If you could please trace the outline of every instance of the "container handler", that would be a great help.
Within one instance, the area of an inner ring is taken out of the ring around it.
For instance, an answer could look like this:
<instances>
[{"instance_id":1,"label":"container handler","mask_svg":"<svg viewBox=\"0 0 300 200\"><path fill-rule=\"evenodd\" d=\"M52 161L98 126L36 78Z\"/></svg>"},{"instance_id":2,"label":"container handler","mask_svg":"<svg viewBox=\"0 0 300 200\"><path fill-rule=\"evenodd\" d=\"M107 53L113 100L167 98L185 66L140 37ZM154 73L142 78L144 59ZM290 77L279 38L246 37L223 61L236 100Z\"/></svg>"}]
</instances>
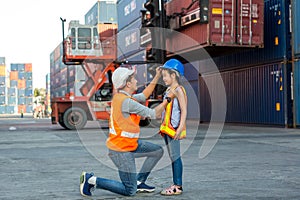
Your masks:
<instances>
[{"instance_id":1,"label":"container handler","mask_svg":"<svg viewBox=\"0 0 300 200\"><path fill-rule=\"evenodd\" d=\"M97 30L97 26L85 25L79 24L78 20L69 22L69 32L66 39L64 35L64 24L65 20L61 18L63 33L63 63L66 65L81 65L81 66L87 77L87 79L80 89L81 96L75 96L72 88L69 88L65 96L51 98L51 110L52 108L51 118L52 124L60 124L63 128L71 130L76 129L81 129L86 125L87 121L102 120L108 120L110 113L110 104L114 91L111 78L114 71L119 66L124 64L128 65L133 64L146 64L146 61L116 61L116 39L114 35L104 40L100 38ZM146 102L146 105L150 107L154 107L159 104L160 100L159 96L154 93L152 97L159 97L151 99ZM142 119L140 125L145 127L151 123L153 127L158 125L159 121L148 119ZM95 71L95 64L97 68Z\"/></svg>"}]
</instances>

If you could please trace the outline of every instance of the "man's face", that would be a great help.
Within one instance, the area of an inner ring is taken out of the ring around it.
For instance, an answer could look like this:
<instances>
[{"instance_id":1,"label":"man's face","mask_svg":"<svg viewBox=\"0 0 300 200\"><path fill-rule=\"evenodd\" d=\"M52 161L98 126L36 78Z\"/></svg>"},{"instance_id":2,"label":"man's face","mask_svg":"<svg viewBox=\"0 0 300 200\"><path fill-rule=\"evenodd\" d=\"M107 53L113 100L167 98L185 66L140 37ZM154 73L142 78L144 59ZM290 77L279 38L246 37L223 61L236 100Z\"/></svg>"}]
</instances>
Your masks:
<instances>
[{"instance_id":1,"label":"man's face","mask_svg":"<svg viewBox=\"0 0 300 200\"><path fill-rule=\"evenodd\" d=\"M127 82L127 86L132 90L130 91L136 91L137 89L137 81L134 75L132 75L128 78Z\"/></svg>"}]
</instances>

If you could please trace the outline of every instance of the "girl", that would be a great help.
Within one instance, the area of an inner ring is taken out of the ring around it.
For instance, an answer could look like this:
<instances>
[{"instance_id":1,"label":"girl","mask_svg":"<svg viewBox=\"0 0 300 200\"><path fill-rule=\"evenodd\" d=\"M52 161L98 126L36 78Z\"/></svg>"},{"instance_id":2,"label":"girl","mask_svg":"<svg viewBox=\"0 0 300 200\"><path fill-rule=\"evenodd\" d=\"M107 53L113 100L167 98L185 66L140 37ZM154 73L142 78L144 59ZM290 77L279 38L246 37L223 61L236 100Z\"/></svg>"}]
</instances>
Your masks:
<instances>
[{"instance_id":1,"label":"girl","mask_svg":"<svg viewBox=\"0 0 300 200\"><path fill-rule=\"evenodd\" d=\"M169 103L166 108L162 115L162 123L160 127L160 133L163 137L167 146L169 156L172 162L173 184L169 187L165 189L160 193L163 195L177 195L183 193L182 183L182 179L183 167L180 152L180 140L186 136L186 127L187 105L187 99L184 87L180 83L180 79L184 74L184 69L183 64L179 61L175 59L171 59L165 63L162 68L162 72L163 80L168 87L165 94L164 98L167 98L167 96L170 92L174 93L176 97L172 100L173 99L167 99Z\"/></svg>"}]
</instances>

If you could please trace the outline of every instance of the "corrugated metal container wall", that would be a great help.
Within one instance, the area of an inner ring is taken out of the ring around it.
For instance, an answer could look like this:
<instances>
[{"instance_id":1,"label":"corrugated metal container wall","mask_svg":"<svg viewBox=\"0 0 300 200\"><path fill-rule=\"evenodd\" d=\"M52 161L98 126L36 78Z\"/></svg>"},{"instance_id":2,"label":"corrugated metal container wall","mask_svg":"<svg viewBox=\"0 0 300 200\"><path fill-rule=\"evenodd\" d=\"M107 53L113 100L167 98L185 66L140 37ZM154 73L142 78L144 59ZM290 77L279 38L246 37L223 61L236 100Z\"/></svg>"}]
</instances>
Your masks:
<instances>
[{"instance_id":1,"label":"corrugated metal container wall","mask_svg":"<svg viewBox=\"0 0 300 200\"><path fill-rule=\"evenodd\" d=\"M6 77L5 76L1 76L0 74L0 85L6 85Z\"/></svg>"},{"instance_id":2,"label":"corrugated metal container wall","mask_svg":"<svg viewBox=\"0 0 300 200\"><path fill-rule=\"evenodd\" d=\"M8 96L15 96L16 95L16 91L17 91L16 87L12 87L14 88L8 88Z\"/></svg>"},{"instance_id":3,"label":"corrugated metal container wall","mask_svg":"<svg viewBox=\"0 0 300 200\"><path fill-rule=\"evenodd\" d=\"M101 41L105 40L110 37L115 36L117 34L117 30L118 26L117 24L98 24L97 27L100 38Z\"/></svg>"},{"instance_id":4,"label":"corrugated metal container wall","mask_svg":"<svg viewBox=\"0 0 300 200\"><path fill-rule=\"evenodd\" d=\"M136 70L136 74L137 84L138 87L145 86L149 80L148 74L147 71L147 64L142 64L144 65L131 65L132 69ZM145 51L141 51L127 58L129 59L126 60L131 61L145 61L146 52Z\"/></svg>"},{"instance_id":5,"label":"corrugated metal container wall","mask_svg":"<svg viewBox=\"0 0 300 200\"><path fill-rule=\"evenodd\" d=\"M0 96L0 105L5 105L6 103L6 96Z\"/></svg>"},{"instance_id":6,"label":"corrugated metal container wall","mask_svg":"<svg viewBox=\"0 0 300 200\"><path fill-rule=\"evenodd\" d=\"M124 0L117 2L118 23L118 30L120 31L124 28L129 25L134 21L135 21L140 18L141 18L141 14L140 10L145 10L144 6L142 5L147 1L145 0Z\"/></svg>"},{"instance_id":7,"label":"corrugated metal container wall","mask_svg":"<svg viewBox=\"0 0 300 200\"><path fill-rule=\"evenodd\" d=\"M282 71L285 66L281 63L276 63L274 64L270 64L231 71L221 73L225 88L227 97L227 105L226 122L237 123L271 124L274 125L285 125L285 110L283 84L283 73ZM200 79L200 99L201 121L210 121L211 113L211 102L207 87L204 81L214 83L216 77L215 73L210 75L203 75ZM218 97L217 101L223 101L224 97ZM218 93L214 94L218 96Z\"/></svg>"},{"instance_id":8,"label":"corrugated metal container wall","mask_svg":"<svg viewBox=\"0 0 300 200\"><path fill-rule=\"evenodd\" d=\"M6 61L5 63L5 57L0 57L0 65L5 65Z\"/></svg>"},{"instance_id":9,"label":"corrugated metal container wall","mask_svg":"<svg viewBox=\"0 0 300 200\"><path fill-rule=\"evenodd\" d=\"M116 3L113 1L98 1L85 15L85 24L92 25L96 25L100 23L112 23L116 24L117 22L117 12Z\"/></svg>"},{"instance_id":10,"label":"corrugated metal container wall","mask_svg":"<svg viewBox=\"0 0 300 200\"><path fill-rule=\"evenodd\" d=\"M11 66L11 71L17 71L18 69L18 64L12 63Z\"/></svg>"},{"instance_id":11,"label":"corrugated metal container wall","mask_svg":"<svg viewBox=\"0 0 300 200\"><path fill-rule=\"evenodd\" d=\"M3 95L5 95L5 86L0 86L0 96Z\"/></svg>"},{"instance_id":12,"label":"corrugated metal container wall","mask_svg":"<svg viewBox=\"0 0 300 200\"><path fill-rule=\"evenodd\" d=\"M18 97L24 97L25 95L25 89L20 89L16 90L18 91Z\"/></svg>"},{"instance_id":13,"label":"corrugated metal container wall","mask_svg":"<svg viewBox=\"0 0 300 200\"><path fill-rule=\"evenodd\" d=\"M118 59L120 59L125 58L142 50L140 46L140 31L141 19L138 19L129 26L128 26L121 31L118 32L117 37L117 46L118 51L117 55Z\"/></svg>"},{"instance_id":14,"label":"corrugated metal container wall","mask_svg":"<svg viewBox=\"0 0 300 200\"><path fill-rule=\"evenodd\" d=\"M0 114L6 114L6 106L2 105L0 105Z\"/></svg>"},{"instance_id":15,"label":"corrugated metal container wall","mask_svg":"<svg viewBox=\"0 0 300 200\"><path fill-rule=\"evenodd\" d=\"M16 105L17 103L17 97L15 96L11 96L9 97L8 98L8 105Z\"/></svg>"},{"instance_id":16,"label":"corrugated metal container wall","mask_svg":"<svg viewBox=\"0 0 300 200\"><path fill-rule=\"evenodd\" d=\"M10 87L17 87L18 85L18 80L10 80Z\"/></svg>"},{"instance_id":17,"label":"corrugated metal container wall","mask_svg":"<svg viewBox=\"0 0 300 200\"><path fill-rule=\"evenodd\" d=\"M295 57L300 57L300 14L299 12L300 8L300 2L296 0L293 0L292 3L291 9L292 15L291 13L292 21L292 37L293 55L297 56Z\"/></svg>"},{"instance_id":18,"label":"corrugated metal container wall","mask_svg":"<svg viewBox=\"0 0 300 200\"><path fill-rule=\"evenodd\" d=\"M6 108L6 112L7 114L11 114L15 113L15 106L7 106Z\"/></svg>"},{"instance_id":19,"label":"corrugated metal container wall","mask_svg":"<svg viewBox=\"0 0 300 200\"><path fill-rule=\"evenodd\" d=\"M19 72L23 72L25 69L25 64L18 64L18 70Z\"/></svg>"},{"instance_id":20,"label":"corrugated metal container wall","mask_svg":"<svg viewBox=\"0 0 300 200\"><path fill-rule=\"evenodd\" d=\"M293 109L294 115L294 125L298 127L300 127L300 61L298 60L293 62L293 93L294 111Z\"/></svg>"},{"instance_id":21,"label":"corrugated metal container wall","mask_svg":"<svg viewBox=\"0 0 300 200\"><path fill-rule=\"evenodd\" d=\"M179 20L181 21L180 28L181 26L180 34L176 33L170 35L167 39L167 47L172 52L187 50L192 47L215 46L235 46L252 47L256 46L261 47L263 46L263 24L264 20L263 11L264 5L262 0L245 0L231 1L209 0L207 4L209 16L207 23L199 23L201 13L199 9L199 4L194 4ZM174 16L174 14L182 12L182 8L187 8L191 1L173 0L166 4L167 16ZM187 43L182 34L193 39L195 41Z\"/></svg>"},{"instance_id":22,"label":"corrugated metal container wall","mask_svg":"<svg viewBox=\"0 0 300 200\"><path fill-rule=\"evenodd\" d=\"M215 57L214 61L220 70L221 69L236 67L244 67L251 66L258 63L265 63L277 61L281 61L283 59L287 59L290 57L289 53L291 49L290 42L289 12L289 4L284 0L265 0L264 13L264 48L244 50L239 52L219 57Z\"/></svg>"},{"instance_id":23,"label":"corrugated metal container wall","mask_svg":"<svg viewBox=\"0 0 300 200\"><path fill-rule=\"evenodd\" d=\"M33 106L26 106L26 113L32 113L33 111Z\"/></svg>"}]
</instances>

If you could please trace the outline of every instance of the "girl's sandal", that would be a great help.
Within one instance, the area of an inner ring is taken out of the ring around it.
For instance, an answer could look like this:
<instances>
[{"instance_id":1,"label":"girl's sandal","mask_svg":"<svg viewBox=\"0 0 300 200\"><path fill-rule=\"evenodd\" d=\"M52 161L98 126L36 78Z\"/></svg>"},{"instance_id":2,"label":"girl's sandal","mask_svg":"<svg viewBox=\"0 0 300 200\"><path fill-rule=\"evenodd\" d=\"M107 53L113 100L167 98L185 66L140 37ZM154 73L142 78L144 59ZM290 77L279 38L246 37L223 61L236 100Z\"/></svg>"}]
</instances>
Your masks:
<instances>
[{"instance_id":1,"label":"girl's sandal","mask_svg":"<svg viewBox=\"0 0 300 200\"><path fill-rule=\"evenodd\" d=\"M173 186L169 186L171 187L165 189L161 191L161 195L165 195L169 196L174 195L178 195L182 194L182 190L183 191L181 186L171 185Z\"/></svg>"}]
</instances>

